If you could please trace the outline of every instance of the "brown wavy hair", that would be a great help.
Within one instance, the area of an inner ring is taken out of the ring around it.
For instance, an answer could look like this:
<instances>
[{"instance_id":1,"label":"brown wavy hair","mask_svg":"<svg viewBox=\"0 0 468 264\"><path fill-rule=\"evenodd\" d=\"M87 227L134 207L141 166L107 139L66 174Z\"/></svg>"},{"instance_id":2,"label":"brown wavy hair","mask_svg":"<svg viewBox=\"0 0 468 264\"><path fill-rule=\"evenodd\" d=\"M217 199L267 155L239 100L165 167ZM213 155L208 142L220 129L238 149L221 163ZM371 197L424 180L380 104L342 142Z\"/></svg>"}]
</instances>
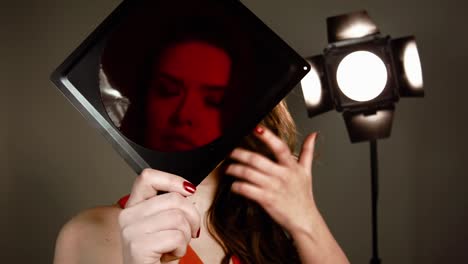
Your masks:
<instances>
[{"instance_id":1,"label":"brown wavy hair","mask_svg":"<svg viewBox=\"0 0 468 264\"><path fill-rule=\"evenodd\" d=\"M300 263L298 254L290 237L265 211L262 207L255 202L234 193L230 190L234 177L225 174L225 168L234 161L226 159L220 166L218 184L214 200L208 211L206 219L209 233L221 244L226 254L221 263L228 264L232 255L238 257L241 262L246 264L255 263ZM283 99L259 124L266 127L286 142L293 153L296 145L296 127L285 102ZM255 135L251 134L243 139L239 147L260 153L274 160L272 153Z\"/></svg>"}]
</instances>

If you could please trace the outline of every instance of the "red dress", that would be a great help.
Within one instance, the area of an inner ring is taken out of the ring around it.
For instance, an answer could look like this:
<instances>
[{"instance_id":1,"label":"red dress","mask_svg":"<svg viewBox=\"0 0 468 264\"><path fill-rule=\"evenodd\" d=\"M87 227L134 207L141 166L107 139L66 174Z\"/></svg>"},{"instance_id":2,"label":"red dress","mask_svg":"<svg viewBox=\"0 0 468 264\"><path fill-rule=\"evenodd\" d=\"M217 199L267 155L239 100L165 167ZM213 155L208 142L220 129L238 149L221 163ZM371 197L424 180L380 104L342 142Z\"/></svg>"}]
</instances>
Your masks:
<instances>
[{"instance_id":1,"label":"red dress","mask_svg":"<svg viewBox=\"0 0 468 264\"><path fill-rule=\"evenodd\" d=\"M203 264L203 262L202 261L189 245L186 252L185 256L183 257L179 260L179 264ZM129 195L127 195L119 199L118 203L121 208L125 208L125 206L129 198ZM232 260L233 264L241 264L241 263L237 257L233 256L231 260Z\"/></svg>"}]
</instances>

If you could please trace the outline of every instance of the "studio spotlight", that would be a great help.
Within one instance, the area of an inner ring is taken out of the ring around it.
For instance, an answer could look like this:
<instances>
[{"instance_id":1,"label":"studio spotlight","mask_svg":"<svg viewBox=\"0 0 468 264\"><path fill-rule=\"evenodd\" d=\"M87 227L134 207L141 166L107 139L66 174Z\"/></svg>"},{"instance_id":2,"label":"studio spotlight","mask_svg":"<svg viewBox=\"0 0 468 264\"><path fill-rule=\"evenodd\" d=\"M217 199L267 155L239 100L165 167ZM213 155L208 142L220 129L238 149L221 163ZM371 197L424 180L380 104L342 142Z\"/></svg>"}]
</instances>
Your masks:
<instances>
[{"instance_id":1,"label":"studio spotlight","mask_svg":"<svg viewBox=\"0 0 468 264\"><path fill-rule=\"evenodd\" d=\"M311 72L300 82L306 103L309 118L333 109L343 113L351 142L355 143L364 141L382 139L390 136L395 102L399 101L400 97L420 97L424 95L421 66L415 38L410 36L396 39L382 35L365 10L327 18L328 44L322 55L305 58L311 64Z\"/></svg>"},{"instance_id":2,"label":"studio spotlight","mask_svg":"<svg viewBox=\"0 0 468 264\"><path fill-rule=\"evenodd\" d=\"M306 58L312 70L300 81L309 117L315 116L333 109L343 113L349 137L352 143L370 141L372 222L372 253L371 264L381 264L378 253L377 218L378 184L378 173L377 140L390 137L395 105L401 97L424 97L422 72L421 65L415 38L411 36L395 39L388 36L382 36L378 28L365 11L351 13L327 18L328 40L329 44L324 50L324 54Z\"/></svg>"}]
</instances>

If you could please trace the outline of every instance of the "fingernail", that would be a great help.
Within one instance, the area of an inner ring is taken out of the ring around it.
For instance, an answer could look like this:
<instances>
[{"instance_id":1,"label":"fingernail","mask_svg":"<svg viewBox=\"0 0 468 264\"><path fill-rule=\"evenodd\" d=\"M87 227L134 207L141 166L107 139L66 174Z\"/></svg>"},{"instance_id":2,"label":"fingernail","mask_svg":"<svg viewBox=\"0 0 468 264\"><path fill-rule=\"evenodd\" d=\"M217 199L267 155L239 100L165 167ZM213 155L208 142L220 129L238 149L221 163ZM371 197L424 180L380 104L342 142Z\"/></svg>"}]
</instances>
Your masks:
<instances>
[{"instance_id":1,"label":"fingernail","mask_svg":"<svg viewBox=\"0 0 468 264\"><path fill-rule=\"evenodd\" d=\"M199 238L201 229L199 228L196 235L196 238Z\"/></svg>"},{"instance_id":2,"label":"fingernail","mask_svg":"<svg viewBox=\"0 0 468 264\"><path fill-rule=\"evenodd\" d=\"M196 189L195 185L194 185L191 183L187 181L184 181L183 184L184 189L190 193L192 194L195 193Z\"/></svg>"},{"instance_id":3,"label":"fingernail","mask_svg":"<svg viewBox=\"0 0 468 264\"><path fill-rule=\"evenodd\" d=\"M259 126L258 125L255 129L255 132L260 135L261 135L265 132L264 131L263 127Z\"/></svg>"}]
</instances>

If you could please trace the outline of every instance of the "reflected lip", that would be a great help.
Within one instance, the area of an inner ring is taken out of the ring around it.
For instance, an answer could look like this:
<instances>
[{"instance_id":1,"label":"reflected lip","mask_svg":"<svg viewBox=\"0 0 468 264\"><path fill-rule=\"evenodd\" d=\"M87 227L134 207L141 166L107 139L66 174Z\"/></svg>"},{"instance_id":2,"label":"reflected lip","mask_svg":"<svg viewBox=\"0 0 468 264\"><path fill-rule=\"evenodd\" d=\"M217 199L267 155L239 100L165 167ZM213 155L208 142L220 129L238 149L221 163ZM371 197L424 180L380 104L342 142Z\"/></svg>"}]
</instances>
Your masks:
<instances>
[{"instance_id":1,"label":"reflected lip","mask_svg":"<svg viewBox=\"0 0 468 264\"><path fill-rule=\"evenodd\" d=\"M196 147L197 145L193 140L184 136L176 134L172 134L164 137L164 139L167 143L174 144L180 144L185 145L189 147Z\"/></svg>"}]
</instances>

